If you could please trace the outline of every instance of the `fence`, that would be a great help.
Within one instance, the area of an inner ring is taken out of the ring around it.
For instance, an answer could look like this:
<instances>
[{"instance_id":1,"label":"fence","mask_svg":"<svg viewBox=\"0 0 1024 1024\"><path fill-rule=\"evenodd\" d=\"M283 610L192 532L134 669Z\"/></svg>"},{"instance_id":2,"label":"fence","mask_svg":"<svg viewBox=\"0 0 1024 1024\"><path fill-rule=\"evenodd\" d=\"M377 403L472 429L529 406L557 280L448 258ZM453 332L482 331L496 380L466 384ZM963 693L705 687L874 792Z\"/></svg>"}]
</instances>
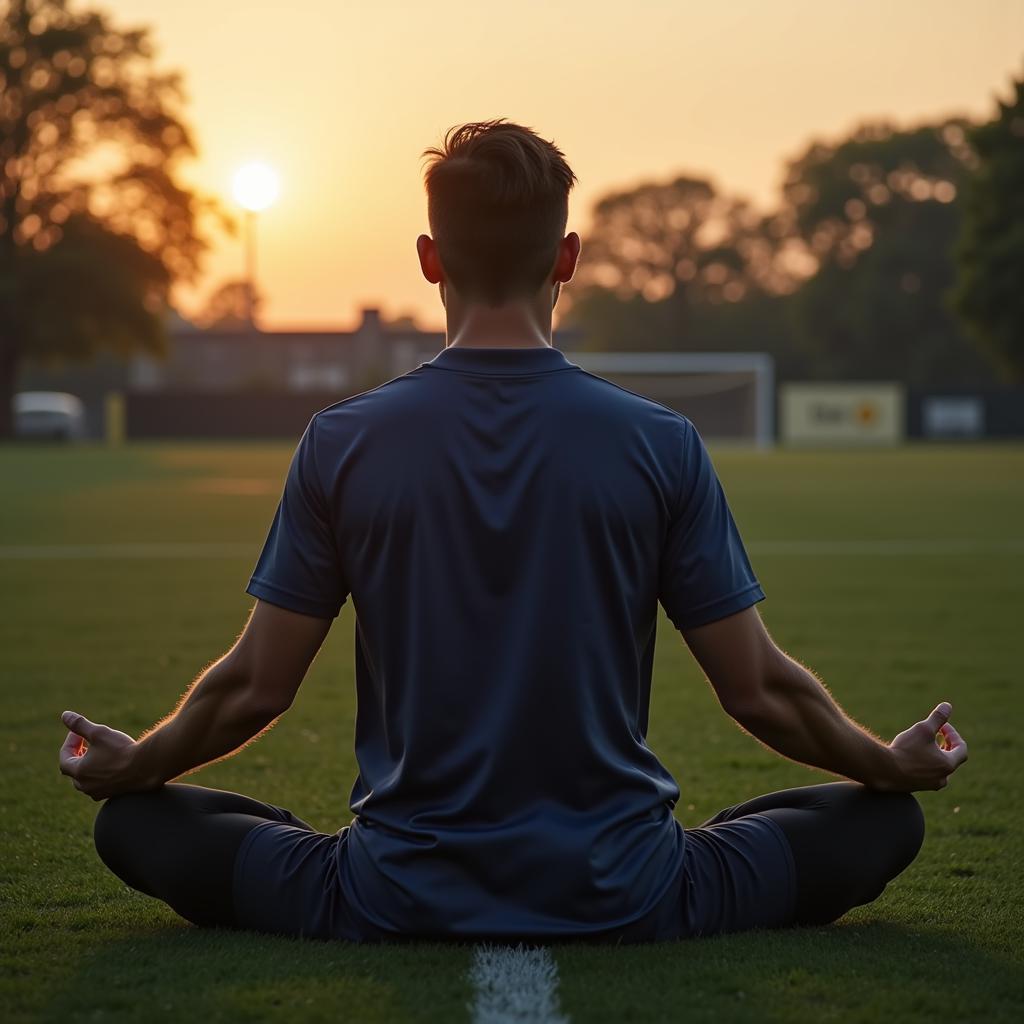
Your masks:
<instances>
[{"instance_id":1,"label":"fence","mask_svg":"<svg viewBox=\"0 0 1024 1024\"><path fill-rule=\"evenodd\" d=\"M126 437L133 439L298 439L313 415L318 411L344 398L344 394L321 392L230 392L220 393L198 392L129 392L125 394L124 419Z\"/></svg>"},{"instance_id":2,"label":"fence","mask_svg":"<svg viewBox=\"0 0 1024 1024\"><path fill-rule=\"evenodd\" d=\"M122 436L132 439L268 439L297 440L314 413L348 396L335 392L233 392L213 393L204 391L138 392L124 392ZM995 439L1024 438L1024 388L980 391L909 391L905 394L898 431L889 439ZM685 400L679 404L701 429L714 433L714 419L705 409L689 409ZM785 434L786 410L781 410L781 425Z\"/></svg>"}]
</instances>

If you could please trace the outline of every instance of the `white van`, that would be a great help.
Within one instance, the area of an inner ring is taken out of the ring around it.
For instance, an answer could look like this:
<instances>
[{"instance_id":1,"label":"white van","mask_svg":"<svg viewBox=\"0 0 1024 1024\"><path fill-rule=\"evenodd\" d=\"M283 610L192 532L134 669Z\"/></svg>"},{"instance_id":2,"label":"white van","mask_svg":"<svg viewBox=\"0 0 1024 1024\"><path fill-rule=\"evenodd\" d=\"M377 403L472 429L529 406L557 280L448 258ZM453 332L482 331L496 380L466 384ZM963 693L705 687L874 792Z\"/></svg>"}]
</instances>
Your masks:
<instances>
[{"instance_id":1,"label":"white van","mask_svg":"<svg viewBox=\"0 0 1024 1024\"><path fill-rule=\"evenodd\" d=\"M61 392L29 391L15 394L13 401L15 435L22 438L64 440L72 440L83 437L85 433L85 410L82 401L72 394Z\"/></svg>"}]
</instances>

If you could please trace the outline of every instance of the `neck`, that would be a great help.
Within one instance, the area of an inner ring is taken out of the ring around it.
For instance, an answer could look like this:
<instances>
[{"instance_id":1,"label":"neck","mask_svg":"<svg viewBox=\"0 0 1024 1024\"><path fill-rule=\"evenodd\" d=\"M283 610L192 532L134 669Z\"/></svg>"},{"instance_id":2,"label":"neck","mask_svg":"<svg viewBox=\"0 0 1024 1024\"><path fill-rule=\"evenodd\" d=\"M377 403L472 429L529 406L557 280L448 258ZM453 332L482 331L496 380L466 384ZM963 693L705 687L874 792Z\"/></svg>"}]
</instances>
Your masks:
<instances>
[{"instance_id":1,"label":"neck","mask_svg":"<svg viewBox=\"0 0 1024 1024\"><path fill-rule=\"evenodd\" d=\"M552 347L552 310L550 298L545 302L540 299L493 308L475 304L462 306L449 291L446 304L447 323L446 330L446 346L505 348Z\"/></svg>"}]
</instances>

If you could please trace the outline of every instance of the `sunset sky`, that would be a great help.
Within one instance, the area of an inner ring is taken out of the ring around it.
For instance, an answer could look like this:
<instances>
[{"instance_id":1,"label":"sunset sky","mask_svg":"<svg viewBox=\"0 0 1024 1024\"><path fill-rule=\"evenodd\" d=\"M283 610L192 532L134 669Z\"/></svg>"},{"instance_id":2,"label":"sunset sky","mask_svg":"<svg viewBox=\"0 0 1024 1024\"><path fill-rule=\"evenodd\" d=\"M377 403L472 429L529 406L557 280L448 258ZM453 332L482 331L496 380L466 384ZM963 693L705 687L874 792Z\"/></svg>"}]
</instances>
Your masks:
<instances>
[{"instance_id":1,"label":"sunset sky","mask_svg":"<svg viewBox=\"0 0 1024 1024\"><path fill-rule=\"evenodd\" d=\"M562 148L580 181L570 198L570 228L586 234L592 202L608 191L681 173L709 174L721 189L743 193L765 207L773 202L784 162L812 137L835 138L863 118L888 117L903 125L945 114L989 115L1024 65L1024 2L1020 0L790 0L696 3L685 0L519 0L515 3L459 0L348 2L342 0L173 0L78 0L71 8L102 7L120 27L152 26L158 70L182 70L200 157L182 170L182 178L236 211L230 182L240 164L259 158L277 169L281 196L259 219L259 284L266 296L262 325L268 329L354 327L362 305L379 306L387 317L411 312L425 328L444 326L437 290L421 277L414 240L427 226L421 152L455 123L503 116L530 126ZM193 313L217 283L243 273L242 238L215 234L201 285L175 293L183 313Z\"/></svg>"}]
</instances>

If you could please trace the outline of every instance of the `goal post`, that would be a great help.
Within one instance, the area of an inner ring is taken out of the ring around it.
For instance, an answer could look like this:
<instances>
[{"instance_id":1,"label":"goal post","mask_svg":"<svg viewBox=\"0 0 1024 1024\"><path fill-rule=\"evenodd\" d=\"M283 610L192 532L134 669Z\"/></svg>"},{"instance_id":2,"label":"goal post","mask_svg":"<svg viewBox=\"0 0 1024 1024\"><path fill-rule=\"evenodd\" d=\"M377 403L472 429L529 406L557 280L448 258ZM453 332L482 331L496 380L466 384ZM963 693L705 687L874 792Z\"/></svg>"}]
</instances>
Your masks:
<instances>
[{"instance_id":1,"label":"goal post","mask_svg":"<svg viewBox=\"0 0 1024 1024\"><path fill-rule=\"evenodd\" d=\"M712 441L731 441L769 448L774 442L774 358L765 353L594 352L572 351L565 355L582 368L682 413L692 420L703 437Z\"/></svg>"}]
</instances>

